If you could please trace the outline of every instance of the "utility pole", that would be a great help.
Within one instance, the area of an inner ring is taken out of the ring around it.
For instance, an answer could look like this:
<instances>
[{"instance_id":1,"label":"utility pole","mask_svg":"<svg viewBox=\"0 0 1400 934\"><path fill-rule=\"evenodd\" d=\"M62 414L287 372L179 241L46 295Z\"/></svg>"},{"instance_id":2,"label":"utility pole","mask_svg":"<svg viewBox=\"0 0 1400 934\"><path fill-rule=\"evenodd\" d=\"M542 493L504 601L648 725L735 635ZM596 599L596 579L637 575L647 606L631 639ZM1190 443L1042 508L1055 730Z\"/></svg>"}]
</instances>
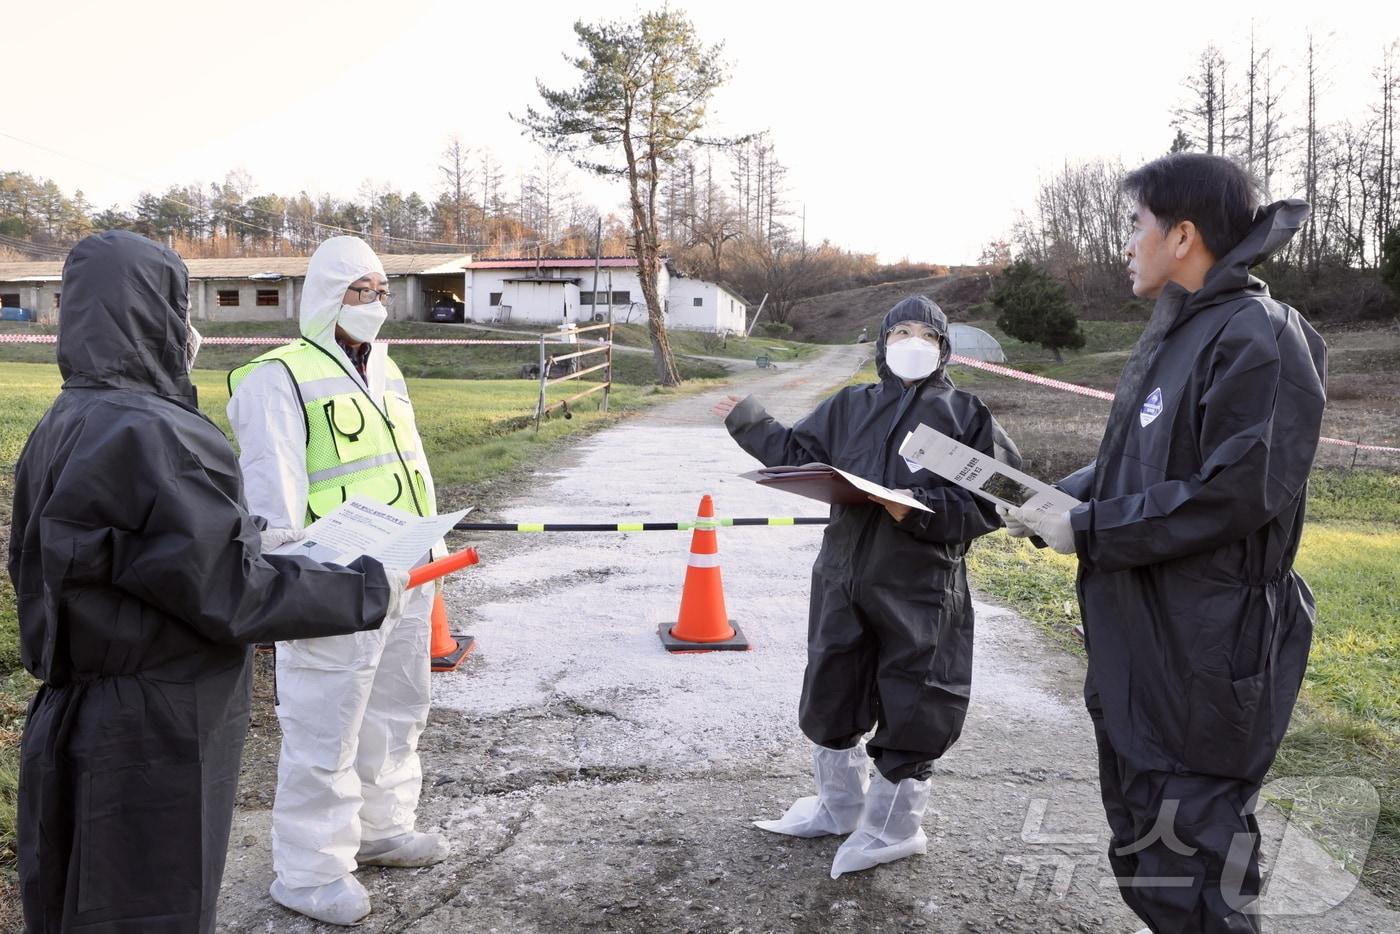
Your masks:
<instances>
[{"instance_id":1,"label":"utility pole","mask_svg":"<svg viewBox=\"0 0 1400 934\"><path fill-rule=\"evenodd\" d=\"M593 281L592 305L593 311L592 317L596 322L598 299L598 293L597 288L600 268L601 250L601 214L597 220L597 224L595 236L595 265ZM609 310L612 305L609 299Z\"/></svg>"}]
</instances>

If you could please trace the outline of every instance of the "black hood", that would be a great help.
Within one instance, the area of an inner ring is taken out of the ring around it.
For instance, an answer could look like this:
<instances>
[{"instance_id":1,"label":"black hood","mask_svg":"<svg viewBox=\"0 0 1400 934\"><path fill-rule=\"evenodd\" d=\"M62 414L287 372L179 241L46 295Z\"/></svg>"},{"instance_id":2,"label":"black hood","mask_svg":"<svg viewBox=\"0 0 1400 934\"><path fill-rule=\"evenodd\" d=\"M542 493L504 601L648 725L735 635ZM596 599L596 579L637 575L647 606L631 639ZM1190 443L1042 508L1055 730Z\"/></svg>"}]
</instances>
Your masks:
<instances>
[{"instance_id":1,"label":"black hood","mask_svg":"<svg viewBox=\"0 0 1400 934\"><path fill-rule=\"evenodd\" d=\"M1292 238L1305 222L1310 212L1309 203L1299 199L1288 199L1257 208L1252 225L1242 240L1211 267L1200 290L1190 296L1189 303L1196 307L1207 307L1223 296L1235 297L1239 292L1268 294L1267 286L1249 273L1251 268L1265 261Z\"/></svg>"},{"instance_id":2,"label":"black hood","mask_svg":"<svg viewBox=\"0 0 1400 934\"><path fill-rule=\"evenodd\" d=\"M875 358L877 373L881 380L900 380L886 366L886 334L896 324L907 321L923 322L935 327L942 335L942 359L938 369L932 376L937 379L943 379L944 370L951 346L947 337L948 325L946 316L939 306L926 296L914 295L901 300L884 315L876 341Z\"/></svg>"},{"instance_id":3,"label":"black hood","mask_svg":"<svg viewBox=\"0 0 1400 934\"><path fill-rule=\"evenodd\" d=\"M145 238L126 231L110 231L86 237L71 250L64 265L57 356L65 387L117 388L150 392L193 406L196 395L187 373L185 354L188 308L188 269L177 254Z\"/></svg>"}]
</instances>

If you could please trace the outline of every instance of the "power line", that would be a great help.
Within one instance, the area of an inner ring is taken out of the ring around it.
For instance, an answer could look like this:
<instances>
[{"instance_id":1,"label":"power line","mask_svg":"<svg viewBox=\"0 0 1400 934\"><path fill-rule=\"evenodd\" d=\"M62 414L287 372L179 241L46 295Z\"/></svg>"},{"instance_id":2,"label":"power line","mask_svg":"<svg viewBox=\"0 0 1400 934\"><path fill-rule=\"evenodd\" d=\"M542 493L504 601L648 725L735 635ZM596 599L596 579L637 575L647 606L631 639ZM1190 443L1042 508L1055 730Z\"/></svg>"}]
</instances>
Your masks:
<instances>
[{"instance_id":1,"label":"power line","mask_svg":"<svg viewBox=\"0 0 1400 934\"><path fill-rule=\"evenodd\" d=\"M5 246L23 252L39 255L48 258L61 259L66 257L69 247L35 243L4 235L0 235L0 246Z\"/></svg>"}]
</instances>

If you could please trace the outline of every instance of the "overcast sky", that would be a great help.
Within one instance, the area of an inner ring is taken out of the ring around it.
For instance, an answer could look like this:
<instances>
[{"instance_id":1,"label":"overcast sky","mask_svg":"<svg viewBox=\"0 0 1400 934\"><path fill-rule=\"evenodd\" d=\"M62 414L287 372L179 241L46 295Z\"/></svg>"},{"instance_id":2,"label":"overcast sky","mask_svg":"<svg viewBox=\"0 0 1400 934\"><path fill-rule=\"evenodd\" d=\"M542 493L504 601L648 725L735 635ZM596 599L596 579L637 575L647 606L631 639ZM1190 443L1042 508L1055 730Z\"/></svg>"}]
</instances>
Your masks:
<instances>
[{"instance_id":1,"label":"overcast sky","mask_svg":"<svg viewBox=\"0 0 1400 934\"><path fill-rule=\"evenodd\" d=\"M882 260L973 261L987 241L1004 234L1033 198L1039 177L1068 161L1105 156L1136 164L1167 149L1184 79L1208 42L1218 43L1231 61L1230 79L1242 76L1252 15L1258 40L1293 65L1292 90L1301 92L1301 54L1311 27L1325 52L1321 118L1362 117L1374 98L1372 73L1386 44L1400 37L1400 4L1339 2L1001 3L767 3L718 1L672 4L690 14L706 42L723 41L732 76L713 106L716 128L734 133L768 129L789 172L790 197L806 213L808 237L879 254ZM367 178L432 196L439 154L453 132L469 145L488 145L509 169L527 166L540 154L508 116L538 101L535 78L557 87L575 83L562 54L573 49L572 21L628 16L639 4L590 0L482 4L425 0L90 2L18 0L7 4L0 134L0 168L48 177L102 207L177 183L220 181L230 168L249 171L260 191L354 196ZM575 184L605 210L621 210L621 191L579 176Z\"/></svg>"}]
</instances>

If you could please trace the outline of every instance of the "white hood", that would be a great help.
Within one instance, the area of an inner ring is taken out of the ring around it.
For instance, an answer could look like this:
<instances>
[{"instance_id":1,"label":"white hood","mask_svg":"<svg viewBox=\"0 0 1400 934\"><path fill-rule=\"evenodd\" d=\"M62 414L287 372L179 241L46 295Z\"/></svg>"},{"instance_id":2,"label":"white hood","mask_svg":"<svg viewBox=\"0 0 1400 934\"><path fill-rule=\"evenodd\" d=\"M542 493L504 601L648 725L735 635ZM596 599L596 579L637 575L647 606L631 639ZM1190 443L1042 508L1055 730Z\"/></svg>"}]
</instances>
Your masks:
<instances>
[{"instance_id":1,"label":"white hood","mask_svg":"<svg viewBox=\"0 0 1400 934\"><path fill-rule=\"evenodd\" d=\"M359 377L335 339L335 331L345 292L351 283L372 272L384 274L383 264L367 243L354 236L337 236L320 243L309 261L302 291L299 314L299 328L303 337L326 350L341 361L351 375ZM376 403L382 400L383 370L382 359L385 352L383 345L373 344L371 354L368 387Z\"/></svg>"},{"instance_id":2,"label":"white hood","mask_svg":"<svg viewBox=\"0 0 1400 934\"><path fill-rule=\"evenodd\" d=\"M351 283L372 272L384 274L383 264L369 246L361 239L350 236L339 236L324 241L315 251L308 264L300 305L299 320L301 334L310 341L327 348L336 346L334 332L345 291Z\"/></svg>"}]
</instances>

